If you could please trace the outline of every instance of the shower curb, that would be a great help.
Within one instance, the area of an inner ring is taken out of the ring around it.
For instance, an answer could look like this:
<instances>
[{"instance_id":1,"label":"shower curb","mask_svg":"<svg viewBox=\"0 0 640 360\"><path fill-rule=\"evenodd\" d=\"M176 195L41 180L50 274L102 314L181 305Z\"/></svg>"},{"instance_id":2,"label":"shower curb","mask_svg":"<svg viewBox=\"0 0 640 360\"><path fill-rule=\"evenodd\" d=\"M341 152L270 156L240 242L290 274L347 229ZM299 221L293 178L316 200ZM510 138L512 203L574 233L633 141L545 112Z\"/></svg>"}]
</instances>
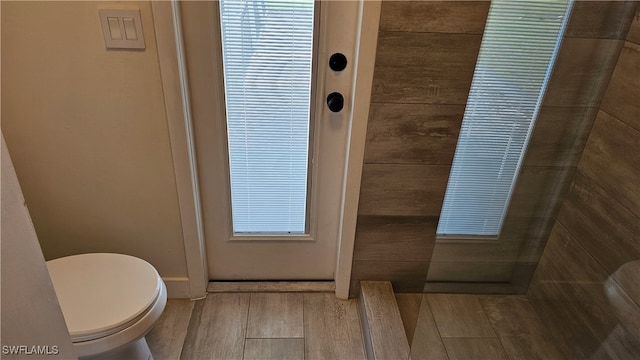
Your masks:
<instances>
[{"instance_id":1,"label":"shower curb","mask_svg":"<svg viewBox=\"0 0 640 360\"><path fill-rule=\"evenodd\" d=\"M386 359L393 360L409 358L410 349L401 316L391 283L387 281L361 281L361 287L359 297L360 317L367 356L368 360L381 360Z\"/></svg>"}]
</instances>

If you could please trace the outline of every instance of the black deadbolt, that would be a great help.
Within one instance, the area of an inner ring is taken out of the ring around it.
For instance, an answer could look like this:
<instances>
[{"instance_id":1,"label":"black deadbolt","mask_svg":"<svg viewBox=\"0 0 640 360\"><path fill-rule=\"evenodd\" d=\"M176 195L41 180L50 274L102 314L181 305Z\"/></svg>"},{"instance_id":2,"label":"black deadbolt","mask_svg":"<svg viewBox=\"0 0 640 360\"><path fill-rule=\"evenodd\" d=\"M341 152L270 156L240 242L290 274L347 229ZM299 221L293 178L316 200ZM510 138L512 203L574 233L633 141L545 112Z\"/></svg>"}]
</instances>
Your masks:
<instances>
[{"instance_id":1,"label":"black deadbolt","mask_svg":"<svg viewBox=\"0 0 640 360\"><path fill-rule=\"evenodd\" d=\"M337 92L332 92L334 93L329 94L327 98L327 104L329 108L332 112L340 112L342 109L344 105L344 100L343 95Z\"/></svg>"},{"instance_id":2,"label":"black deadbolt","mask_svg":"<svg viewBox=\"0 0 640 360\"><path fill-rule=\"evenodd\" d=\"M332 70L337 71L341 71L345 69L347 65L347 60L346 56L341 53L335 53L330 57L329 61L329 65Z\"/></svg>"}]
</instances>

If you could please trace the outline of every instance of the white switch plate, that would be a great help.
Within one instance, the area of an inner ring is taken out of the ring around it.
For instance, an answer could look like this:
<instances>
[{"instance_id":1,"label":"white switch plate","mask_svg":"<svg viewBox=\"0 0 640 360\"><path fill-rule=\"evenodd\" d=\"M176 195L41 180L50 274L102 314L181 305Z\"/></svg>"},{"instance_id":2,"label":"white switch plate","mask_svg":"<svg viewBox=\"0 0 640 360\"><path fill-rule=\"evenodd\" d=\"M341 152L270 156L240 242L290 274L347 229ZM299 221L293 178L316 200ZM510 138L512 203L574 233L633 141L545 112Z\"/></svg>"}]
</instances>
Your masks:
<instances>
[{"instance_id":1,"label":"white switch plate","mask_svg":"<svg viewBox=\"0 0 640 360\"><path fill-rule=\"evenodd\" d=\"M99 13L105 44L108 49L145 49L144 37L143 35L140 14L140 10L110 9L99 9Z\"/></svg>"}]
</instances>

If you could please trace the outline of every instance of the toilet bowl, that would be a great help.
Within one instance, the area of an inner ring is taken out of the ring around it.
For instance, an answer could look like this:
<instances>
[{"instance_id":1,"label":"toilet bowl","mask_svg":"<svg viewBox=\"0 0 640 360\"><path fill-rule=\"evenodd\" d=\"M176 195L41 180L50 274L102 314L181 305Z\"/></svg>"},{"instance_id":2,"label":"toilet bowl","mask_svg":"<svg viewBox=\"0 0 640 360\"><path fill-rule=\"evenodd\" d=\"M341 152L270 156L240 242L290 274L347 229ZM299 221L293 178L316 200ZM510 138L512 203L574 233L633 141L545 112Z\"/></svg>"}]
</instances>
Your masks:
<instances>
[{"instance_id":1,"label":"toilet bowl","mask_svg":"<svg viewBox=\"0 0 640 360\"><path fill-rule=\"evenodd\" d=\"M167 296L166 287L154 267L145 261L128 255L105 253L93 253L65 257L48 261L47 265L72 341L80 359L121 359L150 360L152 357L144 336L149 332L162 313L166 304Z\"/></svg>"},{"instance_id":2,"label":"toilet bowl","mask_svg":"<svg viewBox=\"0 0 640 360\"><path fill-rule=\"evenodd\" d=\"M640 339L640 260L625 263L619 268L606 280L604 285L607 298L616 317L620 325L635 339Z\"/></svg>"}]
</instances>

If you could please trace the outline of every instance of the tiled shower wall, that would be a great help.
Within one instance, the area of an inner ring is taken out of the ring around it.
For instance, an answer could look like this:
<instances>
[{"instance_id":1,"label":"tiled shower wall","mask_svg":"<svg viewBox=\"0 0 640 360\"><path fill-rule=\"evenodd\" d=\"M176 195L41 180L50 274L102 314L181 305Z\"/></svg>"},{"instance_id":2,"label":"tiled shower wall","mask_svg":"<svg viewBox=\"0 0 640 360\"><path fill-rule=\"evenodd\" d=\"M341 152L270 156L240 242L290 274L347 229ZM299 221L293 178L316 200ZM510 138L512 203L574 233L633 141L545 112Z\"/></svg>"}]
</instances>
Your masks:
<instances>
[{"instance_id":1,"label":"tiled shower wall","mask_svg":"<svg viewBox=\"0 0 640 360\"><path fill-rule=\"evenodd\" d=\"M575 6L537 124L508 216L516 225L512 236L526 245L513 247L515 242L505 241L506 246L501 257L472 254L472 260L462 253L437 251L435 233L453 156L490 3L463 1L383 1L366 146L352 276L351 295L356 294L359 280L392 280L396 292L422 292L430 265L436 264L440 273L452 275L455 268L461 277L477 269L489 272L505 268L505 261L527 283L543 249L559 204L577 164L623 42L631 15L629 2L577 2ZM462 281L453 275L449 281Z\"/></svg>"},{"instance_id":2,"label":"tiled shower wall","mask_svg":"<svg viewBox=\"0 0 640 360\"><path fill-rule=\"evenodd\" d=\"M358 216L351 291L356 292L360 280L392 280L396 291L422 291L435 241L435 232L467 98L469 91L489 6L489 2L405 1L384 1L382 5L378 43Z\"/></svg>"},{"instance_id":3,"label":"tiled shower wall","mask_svg":"<svg viewBox=\"0 0 640 360\"><path fill-rule=\"evenodd\" d=\"M633 339L620 327L605 293L604 282L623 264L640 259L640 161L640 11L636 14L621 52L581 158L574 178L556 221L532 283L528 296L568 358L636 358L640 352L640 339ZM640 294L640 274L632 274L635 278L627 282L638 286L626 290ZM636 319L636 326L640 326L640 319Z\"/></svg>"}]
</instances>

